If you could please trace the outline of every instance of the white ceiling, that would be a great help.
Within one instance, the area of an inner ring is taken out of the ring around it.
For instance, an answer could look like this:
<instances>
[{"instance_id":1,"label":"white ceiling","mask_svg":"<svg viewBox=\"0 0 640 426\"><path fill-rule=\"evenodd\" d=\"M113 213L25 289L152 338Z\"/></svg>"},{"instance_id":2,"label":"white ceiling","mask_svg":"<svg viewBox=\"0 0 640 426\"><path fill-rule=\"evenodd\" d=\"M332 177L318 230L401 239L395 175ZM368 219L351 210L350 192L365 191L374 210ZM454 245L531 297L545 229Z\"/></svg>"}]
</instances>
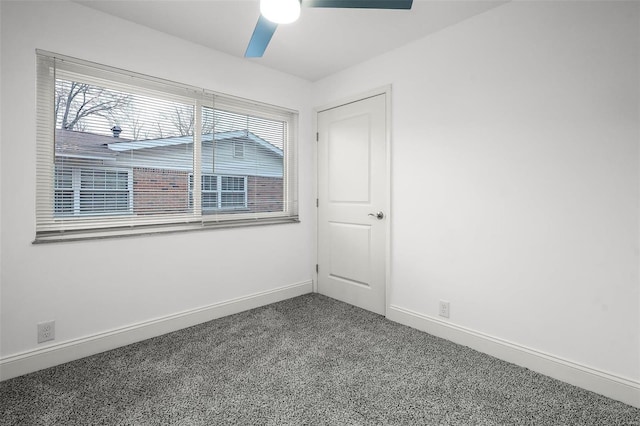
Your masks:
<instances>
[{"instance_id":1,"label":"white ceiling","mask_svg":"<svg viewBox=\"0 0 640 426\"><path fill-rule=\"evenodd\" d=\"M420 38L504 3L506 1L462 0L414 0L412 10L385 10L302 8L300 19L294 23L279 26L262 58L246 59L280 71L314 81ZM238 57L243 57L247 45L259 16L259 0L76 0L76 2L147 27Z\"/></svg>"}]
</instances>

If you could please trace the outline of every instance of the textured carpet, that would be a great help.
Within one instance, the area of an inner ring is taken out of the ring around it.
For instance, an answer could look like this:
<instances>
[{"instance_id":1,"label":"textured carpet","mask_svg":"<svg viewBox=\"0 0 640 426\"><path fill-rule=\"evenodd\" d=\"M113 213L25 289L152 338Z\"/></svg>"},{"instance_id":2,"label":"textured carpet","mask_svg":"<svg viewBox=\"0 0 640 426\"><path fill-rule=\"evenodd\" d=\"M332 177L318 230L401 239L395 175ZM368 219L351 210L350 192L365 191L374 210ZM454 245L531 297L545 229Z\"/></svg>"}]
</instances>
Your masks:
<instances>
[{"instance_id":1,"label":"textured carpet","mask_svg":"<svg viewBox=\"0 0 640 426\"><path fill-rule=\"evenodd\" d=\"M389 321L377 315L319 295L307 295L238 314L0 383L0 425L225 425L229 424L296 425L640 425L640 410L502 361L467 348Z\"/></svg>"}]
</instances>

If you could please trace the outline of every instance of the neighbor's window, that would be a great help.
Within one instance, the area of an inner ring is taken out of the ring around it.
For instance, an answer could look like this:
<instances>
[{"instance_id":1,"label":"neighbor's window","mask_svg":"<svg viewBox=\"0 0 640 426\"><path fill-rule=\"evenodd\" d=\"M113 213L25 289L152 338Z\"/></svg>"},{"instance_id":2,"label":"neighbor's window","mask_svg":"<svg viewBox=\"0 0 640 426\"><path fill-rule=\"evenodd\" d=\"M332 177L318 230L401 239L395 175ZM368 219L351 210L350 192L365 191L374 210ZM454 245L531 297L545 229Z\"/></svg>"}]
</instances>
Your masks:
<instances>
[{"instance_id":1,"label":"neighbor's window","mask_svg":"<svg viewBox=\"0 0 640 426\"><path fill-rule=\"evenodd\" d=\"M221 209L236 209L240 211L247 210L247 176L241 176L202 175L201 184L202 210L205 215L209 211L215 211ZM190 203L193 198L192 194L193 188L193 175L189 175ZM280 194L282 189L278 186L277 190Z\"/></svg>"},{"instance_id":2,"label":"neighbor's window","mask_svg":"<svg viewBox=\"0 0 640 426\"><path fill-rule=\"evenodd\" d=\"M233 154L235 158L243 158L244 156L244 142L240 140L239 141L235 141L233 146L234 152Z\"/></svg>"},{"instance_id":3,"label":"neighbor's window","mask_svg":"<svg viewBox=\"0 0 640 426\"><path fill-rule=\"evenodd\" d=\"M36 241L42 241L222 226L297 221L297 189L294 139L297 113L285 109L217 94L204 90L38 51L38 135Z\"/></svg>"},{"instance_id":4,"label":"neighbor's window","mask_svg":"<svg viewBox=\"0 0 640 426\"><path fill-rule=\"evenodd\" d=\"M131 203L132 197L131 173L127 170L93 168L86 168L56 165L55 172L54 216L100 215L130 213L132 207Z\"/></svg>"}]
</instances>

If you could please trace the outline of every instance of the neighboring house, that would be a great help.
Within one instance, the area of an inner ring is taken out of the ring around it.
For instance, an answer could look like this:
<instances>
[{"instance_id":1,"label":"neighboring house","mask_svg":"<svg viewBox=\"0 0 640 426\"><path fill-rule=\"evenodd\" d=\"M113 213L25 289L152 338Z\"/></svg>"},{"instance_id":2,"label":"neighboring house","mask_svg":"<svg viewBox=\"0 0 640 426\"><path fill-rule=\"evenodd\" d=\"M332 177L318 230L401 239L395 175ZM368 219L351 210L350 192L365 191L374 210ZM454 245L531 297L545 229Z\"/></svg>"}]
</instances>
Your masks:
<instances>
[{"instance_id":1,"label":"neighboring house","mask_svg":"<svg viewBox=\"0 0 640 426\"><path fill-rule=\"evenodd\" d=\"M56 133L55 216L66 216L113 214L131 214L184 213L192 210L193 188L193 136L184 136L137 141L124 140L120 138L58 129ZM201 205L204 213L262 212L283 211L283 150L246 130L238 130L203 135L202 150Z\"/></svg>"}]
</instances>

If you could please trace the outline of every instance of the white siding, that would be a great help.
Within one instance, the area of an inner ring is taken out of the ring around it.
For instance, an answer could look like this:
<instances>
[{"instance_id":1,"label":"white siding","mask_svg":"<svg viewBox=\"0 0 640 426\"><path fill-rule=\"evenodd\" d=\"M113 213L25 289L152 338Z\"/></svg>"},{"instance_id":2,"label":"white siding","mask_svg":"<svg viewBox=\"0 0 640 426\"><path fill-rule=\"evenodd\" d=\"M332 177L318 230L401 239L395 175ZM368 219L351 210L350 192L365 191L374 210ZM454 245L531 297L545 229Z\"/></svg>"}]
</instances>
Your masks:
<instances>
[{"instance_id":1,"label":"white siding","mask_svg":"<svg viewBox=\"0 0 640 426\"><path fill-rule=\"evenodd\" d=\"M276 154L262 147L251 141L244 141L245 146L243 158L234 158L233 153L233 140L228 140L216 141L216 149L215 154L216 166L214 171L212 157L213 151L211 142L204 142L202 153L202 172L208 174L214 173L219 174L276 177L283 177L283 157ZM138 167L192 171L193 156L192 143L172 146L148 148L119 152L114 165L131 168Z\"/></svg>"},{"instance_id":2,"label":"white siding","mask_svg":"<svg viewBox=\"0 0 640 426\"><path fill-rule=\"evenodd\" d=\"M283 157L269 151L250 141L245 141L244 158L234 158L233 153L233 141L229 140L225 140L216 142L215 151L215 170L212 170L212 149L210 141L203 143L203 151L202 162L203 173L230 174L271 177L283 177Z\"/></svg>"}]
</instances>

